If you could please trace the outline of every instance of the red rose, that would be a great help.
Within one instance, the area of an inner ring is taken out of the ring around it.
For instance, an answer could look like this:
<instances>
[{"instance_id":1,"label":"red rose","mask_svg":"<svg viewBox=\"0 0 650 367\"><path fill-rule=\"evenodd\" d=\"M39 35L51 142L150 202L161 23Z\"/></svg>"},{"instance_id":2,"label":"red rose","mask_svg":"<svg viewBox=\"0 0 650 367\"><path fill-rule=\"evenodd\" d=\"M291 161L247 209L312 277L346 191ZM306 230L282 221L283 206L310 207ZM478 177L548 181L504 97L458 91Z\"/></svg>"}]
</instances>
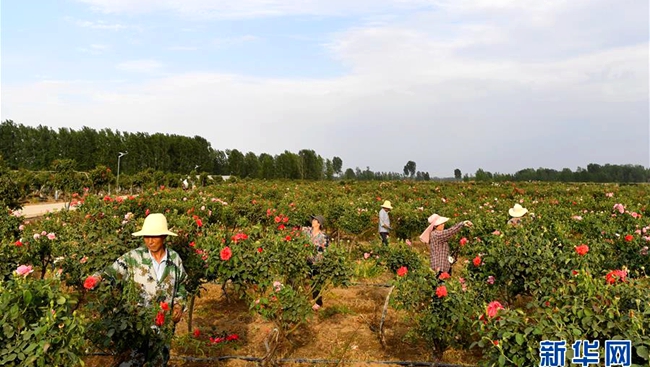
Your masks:
<instances>
[{"instance_id":1,"label":"red rose","mask_svg":"<svg viewBox=\"0 0 650 367\"><path fill-rule=\"evenodd\" d=\"M498 340L494 340L493 343L493 345L498 346L499 345L499 341Z\"/></svg>"},{"instance_id":2,"label":"red rose","mask_svg":"<svg viewBox=\"0 0 650 367\"><path fill-rule=\"evenodd\" d=\"M468 239L464 237L462 238L461 238L459 242L461 246L463 246L467 244L468 243Z\"/></svg>"},{"instance_id":3,"label":"red rose","mask_svg":"<svg viewBox=\"0 0 650 367\"><path fill-rule=\"evenodd\" d=\"M85 280L83 285L85 289L90 290L95 288L98 283L98 278L92 276L88 276Z\"/></svg>"},{"instance_id":4,"label":"red rose","mask_svg":"<svg viewBox=\"0 0 650 367\"><path fill-rule=\"evenodd\" d=\"M291 236L287 235L285 238L286 241L291 241Z\"/></svg>"},{"instance_id":5,"label":"red rose","mask_svg":"<svg viewBox=\"0 0 650 367\"><path fill-rule=\"evenodd\" d=\"M631 235L629 234L625 236L625 240L628 242L632 241L635 238Z\"/></svg>"},{"instance_id":6,"label":"red rose","mask_svg":"<svg viewBox=\"0 0 650 367\"><path fill-rule=\"evenodd\" d=\"M202 220L200 219L196 219L195 221L198 227L202 227L203 223L202 225Z\"/></svg>"},{"instance_id":7,"label":"red rose","mask_svg":"<svg viewBox=\"0 0 650 367\"><path fill-rule=\"evenodd\" d=\"M278 230L284 230L286 228L284 224L280 224L278 227Z\"/></svg>"},{"instance_id":8,"label":"red rose","mask_svg":"<svg viewBox=\"0 0 650 367\"><path fill-rule=\"evenodd\" d=\"M487 309L487 313L488 317L492 318L496 316L499 310L503 309L503 306L497 301L493 301L488 304Z\"/></svg>"},{"instance_id":9,"label":"red rose","mask_svg":"<svg viewBox=\"0 0 650 367\"><path fill-rule=\"evenodd\" d=\"M446 272L444 272L440 274L439 278L440 280L444 280L450 278L450 275Z\"/></svg>"},{"instance_id":10,"label":"red rose","mask_svg":"<svg viewBox=\"0 0 650 367\"><path fill-rule=\"evenodd\" d=\"M156 314L155 323L157 326L161 326L164 324L165 320L165 316L164 312L160 311Z\"/></svg>"},{"instance_id":11,"label":"red rose","mask_svg":"<svg viewBox=\"0 0 650 367\"><path fill-rule=\"evenodd\" d=\"M283 223L287 223L289 219L288 217L284 217L282 220Z\"/></svg>"},{"instance_id":12,"label":"red rose","mask_svg":"<svg viewBox=\"0 0 650 367\"><path fill-rule=\"evenodd\" d=\"M476 267L480 266L481 262L481 260L480 256L478 256L474 258L473 261L474 266L476 266Z\"/></svg>"},{"instance_id":13,"label":"red rose","mask_svg":"<svg viewBox=\"0 0 650 367\"><path fill-rule=\"evenodd\" d=\"M228 335L226 338L227 341L234 341L239 340L239 338L238 334L230 334L232 335Z\"/></svg>"},{"instance_id":14,"label":"red rose","mask_svg":"<svg viewBox=\"0 0 650 367\"><path fill-rule=\"evenodd\" d=\"M577 246L575 247L575 251L581 256L583 256L588 253L589 249L589 248L587 245L583 244L579 246Z\"/></svg>"},{"instance_id":15,"label":"red rose","mask_svg":"<svg viewBox=\"0 0 650 367\"><path fill-rule=\"evenodd\" d=\"M160 305L161 309L165 311L169 311L169 306L167 302L161 302Z\"/></svg>"},{"instance_id":16,"label":"red rose","mask_svg":"<svg viewBox=\"0 0 650 367\"><path fill-rule=\"evenodd\" d=\"M146 217L150 214L150 210L148 209L146 209L145 213L145 217Z\"/></svg>"},{"instance_id":17,"label":"red rose","mask_svg":"<svg viewBox=\"0 0 650 367\"><path fill-rule=\"evenodd\" d=\"M448 295L447 291L446 286L438 286L436 290L436 295L440 298L446 297Z\"/></svg>"},{"instance_id":18,"label":"red rose","mask_svg":"<svg viewBox=\"0 0 650 367\"><path fill-rule=\"evenodd\" d=\"M261 247L260 246L257 250L258 253L262 253L263 252L263 248Z\"/></svg>"},{"instance_id":19,"label":"red rose","mask_svg":"<svg viewBox=\"0 0 650 367\"><path fill-rule=\"evenodd\" d=\"M614 284L618 280L625 282L627 274L625 271L621 270L613 270L606 275L606 280L608 284Z\"/></svg>"},{"instance_id":20,"label":"red rose","mask_svg":"<svg viewBox=\"0 0 650 367\"><path fill-rule=\"evenodd\" d=\"M196 339L197 338L199 337L201 332L200 333L200 328L199 330L198 328L193 331L193 335Z\"/></svg>"},{"instance_id":21,"label":"red rose","mask_svg":"<svg viewBox=\"0 0 650 367\"><path fill-rule=\"evenodd\" d=\"M23 246L23 243L19 240L15 242L15 246L19 247Z\"/></svg>"},{"instance_id":22,"label":"red rose","mask_svg":"<svg viewBox=\"0 0 650 367\"><path fill-rule=\"evenodd\" d=\"M195 247L195 242L193 241L191 242L190 242L189 246L191 247Z\"/></svg>"},{"instance_id":23,"label":"red rose","mask_svg":"<svg viewBox=\"0 0 650 367\"><path fill-rule=\"evenodd\" d=\"M397 270L397 275L401 277L405 276L408 272L408 271L407 267L403 266L398 269Z\"/></svg>"},{"instance_id":24,"label":"red rose","mask_svg":"<svg viewBox=\"0 0 650 367\"><path fill-rule=\"evenodd\" d=\"M221 250L220 255L221 260L226 261L230 259L232 255L232 252L230 248L229 247L225 247L225 248Z\"/></svg>"},{"instance_id":25,"label":"red rose","mask_svg":"<svg viewBox=\"0 0 650 367\"><path fill-rule=\"evenodd\" d=\"M274 219L276 223L280 223L281 219L279 216L276 216Z\"/></svg>"}]
</instances>

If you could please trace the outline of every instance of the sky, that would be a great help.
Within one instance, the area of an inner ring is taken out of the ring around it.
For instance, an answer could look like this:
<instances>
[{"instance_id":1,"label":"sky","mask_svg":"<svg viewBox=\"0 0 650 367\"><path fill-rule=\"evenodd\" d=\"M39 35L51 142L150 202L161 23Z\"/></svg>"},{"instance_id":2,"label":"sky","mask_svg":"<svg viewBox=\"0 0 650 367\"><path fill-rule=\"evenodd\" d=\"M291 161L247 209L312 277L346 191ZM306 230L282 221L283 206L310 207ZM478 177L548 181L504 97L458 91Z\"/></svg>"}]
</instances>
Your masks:
<instances>
[{"instance_id":1,"label":"sky","mask_svg":"<svg viewBox=\"0 0 650 367\"><path fill-rule=\"evenodd\" d=\"M650 165L649 1L643 0L96 0L1 1L1 89L0 118L31 126L108 129L123 131L205 136L215 149L274 154L311 148L325 158L340 157L345 167L400 172L408 160L416 161L418 170L440 177L453 176L454 168L472 174L479 168L492 172L513 173L522 168L585 168L589 163Z\"/></svg>"}]
</instances>

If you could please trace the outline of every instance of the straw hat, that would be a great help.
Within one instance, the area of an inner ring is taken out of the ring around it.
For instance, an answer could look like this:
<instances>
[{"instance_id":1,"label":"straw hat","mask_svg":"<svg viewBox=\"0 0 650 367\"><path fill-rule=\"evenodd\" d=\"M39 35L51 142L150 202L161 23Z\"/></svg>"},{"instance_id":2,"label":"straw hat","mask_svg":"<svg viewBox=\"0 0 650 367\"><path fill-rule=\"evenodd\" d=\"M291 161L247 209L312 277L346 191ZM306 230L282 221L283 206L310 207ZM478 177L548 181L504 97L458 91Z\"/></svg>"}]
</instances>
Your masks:
<instances>
[{"instance_id":1,"label":"straw hat","mask_svg":"<svg viewBox=\"0 0 650 367\"><path fill-rule=\"evenodd\" d=\"M437 214L433 214L428 218L428 222L434 227L438 226L438 225L446 223L449 219L450 218L444 217L443 217Z\"/></svg>"},{"instance_id":2,"label":"straw hat","mask_svg":"<svg viewBox=\"0 0 650 367\"><path fill-rule=\"evenodd\" d=\"M161 236L166 235L177 236L177 234L168 230L168 226L166 218L163 213L152 213L146 217L141 230L131 234L134 236Z\"/></svg>"},{"instance_id":3,"label":"straw hat","mask_svg":"<svg viewBox=\"0 0 650 367\"><path fill-rule=\"evenodd\" d=\"M518 218L523 216L529 211L525 208L524 208L519 204L515 204L514 207L509 209L509 213L511 217Z\"/></svg>"},{"instance_id":4,"label":"straw hat","mask_svg":"<svg viewBox=\"0 0 650 367\"><path fill-rule=\"evenodd\" d=\"M391 210L393 209L391 205L391 202L387 200L380 206L383 208L391 209Z\"/></svg>"}]
</instances>

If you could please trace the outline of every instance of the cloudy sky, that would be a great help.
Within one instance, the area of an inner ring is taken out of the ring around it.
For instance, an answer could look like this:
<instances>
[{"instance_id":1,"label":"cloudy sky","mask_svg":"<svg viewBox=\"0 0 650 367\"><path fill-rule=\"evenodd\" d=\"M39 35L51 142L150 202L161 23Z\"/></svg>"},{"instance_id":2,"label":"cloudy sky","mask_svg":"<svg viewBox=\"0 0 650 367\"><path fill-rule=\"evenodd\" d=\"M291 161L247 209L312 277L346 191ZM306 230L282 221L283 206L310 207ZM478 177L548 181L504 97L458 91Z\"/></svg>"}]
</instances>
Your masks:
<instances>
[{"instance_id":1,"label":"cloudy sky","mask_svg":"<svg viewBox=\"0 0 650 367\"><path fill-rule=\"evenodd\" d=\"M124 0L83 0L35 1L4 0L1 9L1 117L24 125L79 128L86 126L127 131L161 132L206 137L214 148L277 154L285 150L314 149L324 157L341 156L344 167L369 167L376 171L401 171L407 160L415 160L418 169L436 176L451 176L455 167L472 174L478 167L494 172L512 172L527 167L572 168L598 163L650 165L649 88L649 6L647 0Z\"/></svg>"}]
</instances>

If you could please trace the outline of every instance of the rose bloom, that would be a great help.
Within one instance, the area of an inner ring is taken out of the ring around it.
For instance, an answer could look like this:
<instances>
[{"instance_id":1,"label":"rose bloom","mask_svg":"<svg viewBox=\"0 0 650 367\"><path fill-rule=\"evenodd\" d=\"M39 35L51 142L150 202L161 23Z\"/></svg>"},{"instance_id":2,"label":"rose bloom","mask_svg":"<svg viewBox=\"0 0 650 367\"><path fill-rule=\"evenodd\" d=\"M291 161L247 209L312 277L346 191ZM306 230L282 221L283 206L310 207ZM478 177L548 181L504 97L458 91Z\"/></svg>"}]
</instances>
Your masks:
<instances>
[{"instance_id":1,"label":"rose bloom","mask_svg":"<svg viewBox=\"0 0 650 367\"><path fill-rule=\"evenodd\" d=\"M221 250L220 255L221 260L226 261L230 259L232 255L232 252L230 248L229 247L225 247L225 248Z\"/></svg>"},{"instance_id":2,"label":"rose bloom","mask_svg":"<svg viewBox=\"0 0 650 367\"><path fill-rule=\"evenodd\" d=\"M625 240L628 242L630 242L635 238L631 235L629 234L625 236Z\"/></svg>"},{"instance_id":3,"label":"rose bloom","mask_svg":"<svg viewBox=\"0 0 650 367\"><path fill-rule=\"evenodd\" d=\"M403 266L398 269L397 270L397 275L401 277L405 276L408 272L408 271L407 267Z\"/></svg>"},{"instance_id":4,"label":"rose bloom","mask_svg":"<svg viewBox=\"0 0 650 367\"><path fill-rule=\"evenodd\" d=\"M161 309L165 311L169 311L169 306L167 302L161 302L160 305Z\"/></svg>"},{"instance_id":5,"label":"rose bloom","mask_svg":"<svg viewBox=\"0 0 650 367\"><path fill-rule=\"evenodd\" d=\"M201 334L200 329L199 330L198 328L193 331L193 336L196 338L198 338L200 335Z\"/></svg>"},{"instance_id":6,"label":"rose bloom","mask_svg":"<svg viewBox=\"0 0 650 367\"><path fill-rule=\"evenodd\" d=\"M627 272L622 270L613 270L606 275L606 280L608 284L614 284L618 280L625 282L627 274Z\"/></svg>"},{"instance_id":7,"label":"rose bloom","mask_svg":"<svg viewBox=\"0 0 650 367\"><path fill-rule=\"evenodd\" d=\"M473 259L473 263L476 267L480 266L481 262L481 260L480 256L478 256Z\"/></svg>"},{"instance_id":8,"label":"rose bloom","mask_svg":"<svg viewBox=\"0 0 650 367\"><path fill-rule=\"evenodd\" d=\"M444 272L440 274L439 279L441 280L445 280L450 278L450 275L446 272Z\"/></svg>"},{"instance_id":9,"label":"rose bloom","mask_svg":"<svg viewBox=\"0 0 650 367\"><path fill-rule=\"evenodd\" d=\"M33 272L33 267L30 265L20 265L15 271L17 275L21 276L25 276L25 277L29 274Z\"/></svg>"},{"instance_id":10,"label":"rose bloom","mask_svg":"<svg viewBox=\"0 0 650 367\"><path fill-rule=\"evenodd\" d=\"M93 276L88 276L84 282L84 288L88 290L94 289L98 283L98 278L97 278Z\"/></svg>"},{"instance_id":11,"label":"rose bloom","mask_svg":"<svg viewBox=\"0 0 650 367\"><path fill-rule=\"evenodd\" d=\"M577 246L575 247L575 251L581 256L583 256L588 253L589 249L589 248L587 245L583 244L579 246Z\"/></svg>"},{"instance_id":12,"label":"rose bloom","mask_svg":"<svg viewBox=\"0 0 650 367\"><path fill-rule=\"evenodd\" d=\"M493 301L488 304L487 309L487 313L488 317L492 318L495 317L500 309L504 309L502 305L497 301Z\"/></svg>"},{"instance_id":13,"label":"rose bloom","mask_svg":"<svg viewBox=\"0 0 650 367\"><path fill-rule=\"evenodd\" d=\"M164 312L160 311L156 314L155 323L157 326L161 326L164 324L165 320L165 316Z\"/></svg>"},{"instance_id":14,"label":"rose bloom","mask_svg":"<svg viewBox=\"0 0 650 367\"><path fill-rule=\"evenodd\" d=\"M461 238L459 242L461 246L463 246L467 244L468 243L468 239L464 237L462 238Z\"/></svg>"},{"instance_id":15,"label":"rose bloom","mask_svg":"<svg viewBox=\"0 0 650 367\"><path fill-rule=\"evenodd\" d=\"M446 286L439 286L438 288L437 286L436 293L437 297L440 298L446 297L448 295L447 291Z\"/></svg>"}]
</instances>

